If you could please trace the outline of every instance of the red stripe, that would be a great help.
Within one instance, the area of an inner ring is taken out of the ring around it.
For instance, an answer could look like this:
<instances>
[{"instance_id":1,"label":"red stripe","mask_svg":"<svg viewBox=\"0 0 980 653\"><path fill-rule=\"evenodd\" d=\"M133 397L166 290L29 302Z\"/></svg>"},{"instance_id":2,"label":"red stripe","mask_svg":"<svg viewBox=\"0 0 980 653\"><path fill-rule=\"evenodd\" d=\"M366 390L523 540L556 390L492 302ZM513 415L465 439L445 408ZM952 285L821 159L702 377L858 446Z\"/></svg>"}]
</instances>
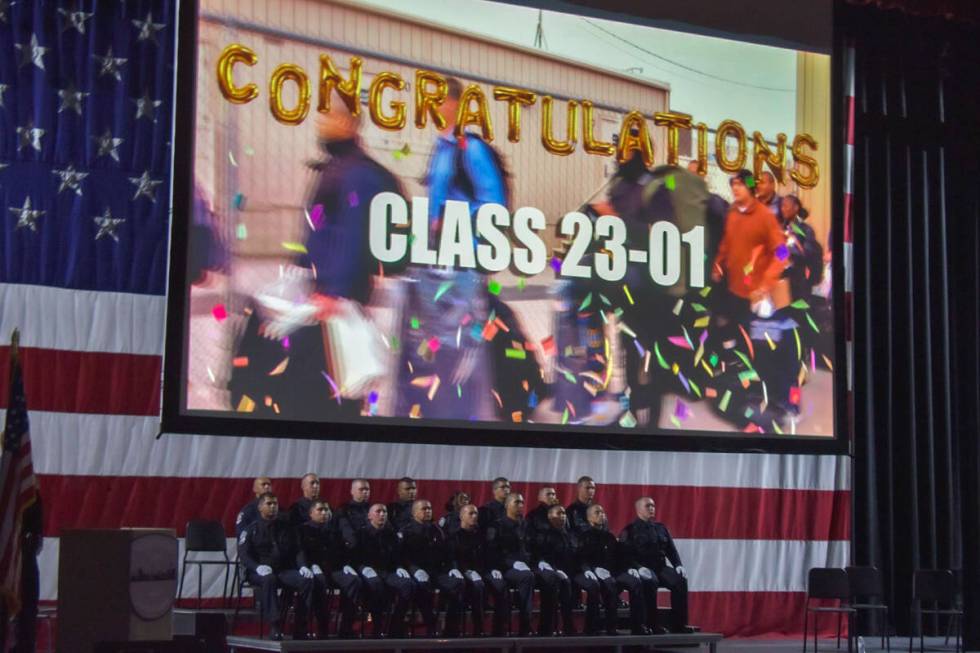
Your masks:
<instances>
[{"instance_id":1,"label":"red stripe","mask_svg":"<svg viewBox=\"0 0 980 653\"><path fill-rule=\"evenodd\" d=\"M850 492L842 491L795 490L674 486L600 485L597 498L608 510L611 527L618 532L633 517L633 503L639 496L650 495L656 498L659 517L668 525L675 538L710 539L848 540L849 534ZM40 476L40 482L45 498L45 535L57 536L62 528L174 527L181 535L188 519L212 519L221 521L231 536L237 511L250 499L251 479L83 476ZM423 480L419 482L419 496L432 499L437 516L443 514L443 504L456 489L466 489L477 504L489 500L489 483ZM349 479L321 479L321 494L335 507L349 497ZM298 479L272 479L282 506L290 506L300 495ZM397 479L373 479L371 495L378 500L393 501ZM532 507L540 484L512 482L514 490L524 493ZM574 500L574 484L558 484L556 488L564 505Z\"/></svg>"},{"instance_id":2,"label":"red stripe","mask_svg":"<svg viewBox=\"0 0 980 653\"><path fill-rule=\"evenodd\" d=\"M31 410L63 412L107 414L158 415L160 411L161 356L72 351L40 348L21 348L20 352L26 393ZM9 378L0 374L0 407L6 407L9 393ZM0 369L6 369L9 359L9 347L0 347Z\"/></svg>"}]
</instances>

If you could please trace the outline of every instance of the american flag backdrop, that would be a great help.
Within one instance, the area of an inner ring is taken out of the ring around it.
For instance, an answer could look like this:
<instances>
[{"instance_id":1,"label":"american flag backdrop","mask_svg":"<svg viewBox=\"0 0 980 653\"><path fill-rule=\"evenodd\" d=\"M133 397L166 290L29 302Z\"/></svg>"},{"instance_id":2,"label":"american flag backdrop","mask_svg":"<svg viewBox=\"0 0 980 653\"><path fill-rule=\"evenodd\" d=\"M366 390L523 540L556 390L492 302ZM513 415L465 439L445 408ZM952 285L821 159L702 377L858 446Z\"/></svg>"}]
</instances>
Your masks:
<instances>
[{"instance_id":1,"label":"american flag backdrop","mask_svg":"<svg viewBox=\"0 0 980 653\"><path fill-rule=\"evenodd\" d=\"M45 506L45 545L40 558L42 600L56 600L59 533L66 528L174 527L181 536L188 518L219 519L232 537L236 513L250 497L251 477L268 474L285 506L299 496L299 476L311 470L323 477L321 492L333 505L345 500L351 476L371 478L375 500L391 501L399 476L418 478L420 494L440 506L455 489L466 489L478 503L490 498L489 480L501 474L532 498L544 482L557 488L563 502L570 503L576 477L589 473L599 484L598 496L617 531L629 521L634 499L646 494L656 497L659 517L671 528L691 579L691 620L706 629L744 636L800 633L807 568L846 565L850 557L850 479L847 458L834 456L557 450L169 435L157 440L164 331L175 42L175 3L169 0L0 0L0 335L21 327L25 390L31 400L34 464ZM221 581L214 575L205 578L205 593L212 598L221 594ZM265 0L246 0L241 11L268 12ZM0 374L0 402L7 402L6 380ZM0 365L6 366L10 350L0 346ZM188 576L186 587L196 588L196 576Z\"/></svg>"}]
</instances>

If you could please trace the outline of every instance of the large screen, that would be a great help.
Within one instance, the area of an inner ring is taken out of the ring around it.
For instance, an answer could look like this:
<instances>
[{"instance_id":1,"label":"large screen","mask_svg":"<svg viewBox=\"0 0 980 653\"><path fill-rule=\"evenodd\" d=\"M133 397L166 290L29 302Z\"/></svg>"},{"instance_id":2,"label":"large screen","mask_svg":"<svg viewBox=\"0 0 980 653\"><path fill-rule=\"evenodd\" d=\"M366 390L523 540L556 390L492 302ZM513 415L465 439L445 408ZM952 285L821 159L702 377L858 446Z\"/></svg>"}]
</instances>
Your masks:
<instances>
[{"instance_id":1,"label":"large screen","mask_svg":"<svg viewBox=\"0 0 980 653\"><path fill-rule=\"evenodd\" d=\"M174 228L164 428L175 431L601 447L686 446L705 438L751 441L835 440L835 330L832 269L831 55L536 8L480 1L300 0L237 3L199 0L190 31L182 27Z\"/></svg>"}]
</instances>

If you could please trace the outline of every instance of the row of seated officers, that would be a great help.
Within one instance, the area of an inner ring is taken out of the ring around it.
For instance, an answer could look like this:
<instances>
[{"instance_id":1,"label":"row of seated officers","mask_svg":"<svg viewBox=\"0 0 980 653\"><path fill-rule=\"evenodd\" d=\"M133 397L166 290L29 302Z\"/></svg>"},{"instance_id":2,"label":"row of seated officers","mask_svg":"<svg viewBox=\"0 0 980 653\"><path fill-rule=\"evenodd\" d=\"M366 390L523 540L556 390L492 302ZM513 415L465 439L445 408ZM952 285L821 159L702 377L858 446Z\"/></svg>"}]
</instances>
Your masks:
<instances>
[{"instance_id":1,"label":"row of seated officers","mask_svg":"<svg viewBox=\"0 0 980 653\"><path fill-rule=\"evenodd\" d=\"M319 478L309 473L301 481L304 496L283 515L268 478L255 479L256 498L242 509L237 521L239 555L273 639L281 639L279 589L288 588L295 596L294 638L327 637L329 620L329 595L339 589L341 615L337 635L352 638L358 605L371 615L375 637L405 637L407 613L413 604L421 616L428 636L438 635L434 589L447 605L443 637L460 637L467 605L473 612L473 635L485 636L485 607L493 601L492 635L511 635L512 608L518 610L518 636L576 634L573 611L583 591L586 595L585 634L616 634L620 592L629 594L631 632L636 635L669 632L657 619L657 591L660 586L671 591L670 632L694 632L687 624L687 580L681 559L666 527L655 520L656 508L652 498L642 497L635 501L636 518L617 537L608 530L606 510L594 500L595 484L589 476L578 480L578 500L566 509L558 504L555 488L541 488L538 506L525 516L525 500L504 477L493 480L494 499L478 509L464 492L457 492L447 505L447 514L436 523L431 502L417 497L416 481L404 477L399 483L399 501L388 506L370 501L370 483L362 478L351 483L351 500L333 514L328 503L319 497ZM532 601L534 589L539 589L540 607L537 634L532 629ZM317 634L310 627L309 614L316 616Z\"/></svg>"}]
</instances>

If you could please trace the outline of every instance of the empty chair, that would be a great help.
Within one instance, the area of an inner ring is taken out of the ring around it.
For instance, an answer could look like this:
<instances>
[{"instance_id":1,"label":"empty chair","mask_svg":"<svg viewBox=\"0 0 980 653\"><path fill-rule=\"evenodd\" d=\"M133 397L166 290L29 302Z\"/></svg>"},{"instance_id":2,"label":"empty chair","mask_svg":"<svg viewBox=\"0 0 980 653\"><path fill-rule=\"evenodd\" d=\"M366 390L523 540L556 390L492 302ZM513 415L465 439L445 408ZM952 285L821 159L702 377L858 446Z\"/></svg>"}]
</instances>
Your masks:
<instances>
[{"instance_id":1,"label":"empty chair","mask_svg":"<svg viewBox=\"0 0 980 653\"><path fill-rule=\"evenodd\" d=\"M818 630L817 616L822 613L834 613L838 614L837 633L837 647L840 647L841 622L844 615L848 616L848 653L852 652L853 618L856 610L848 604L851 594L847 573L844 569L834 568L813 568L809 570L807 593L804 616L803 651L806 652L809 613L814 612L814 653L816 653L818 645ZM838 606L822 606L810 607L811 600L838 600Z\"/></svg>"},{"instance_id":2,"label":"empty chair","mask_svg":"<svg viewBox=\"0 0 980 653\"><path fill-rule=\"evenodd\" d=\"M227 597L228 570L232 563L227 554L224 528L220 522L205 520L193 520L188 522L186 526L185 547L182 563L181 577L177 596L178 600L182 598L182 592L187 566L191 564L198 566L198 609L202 607L203 565L223 565L222 607ZM211 558L199 559L199 554L212 554ZM189 554L195 554L195 559L188 559ZM213 554L219 554L221 558L213 557Z\"/></svg>"},{"instance_id":3,"label":"empty chair","mask_svg":"<svg viewBox=\"0 0 980 653\"><path fill-rule=\"evenodd\" d=\"M884 595L881 574L875 566L861 567L846 567L847 576L850 588L850 607L857 611L884 612L884 622L881 632L881 645L890 651L890 641L887 637L889 608L882 600Z\"/></svg>"},{"instance_id":4,"label":"empty chair","mask_svg":"<svg viewBox=\"0 0 980 653\"><path fill-rule=\"evenodd\" d=\"M959 607L957 586L952 570L915 570L913 578L912 612L915 618L916 626L920 639L920 652L924 651L924 640L922 624L922 614L946 615L949 620L955 620L958 626L955 643L957 653L961 650L962 626L963 610ZM911 653L914 635L910 635L909 642L909 649ZM933 606L927 609L923 607L923 603L929 603Z\"/></svg>"}]
</instances>

